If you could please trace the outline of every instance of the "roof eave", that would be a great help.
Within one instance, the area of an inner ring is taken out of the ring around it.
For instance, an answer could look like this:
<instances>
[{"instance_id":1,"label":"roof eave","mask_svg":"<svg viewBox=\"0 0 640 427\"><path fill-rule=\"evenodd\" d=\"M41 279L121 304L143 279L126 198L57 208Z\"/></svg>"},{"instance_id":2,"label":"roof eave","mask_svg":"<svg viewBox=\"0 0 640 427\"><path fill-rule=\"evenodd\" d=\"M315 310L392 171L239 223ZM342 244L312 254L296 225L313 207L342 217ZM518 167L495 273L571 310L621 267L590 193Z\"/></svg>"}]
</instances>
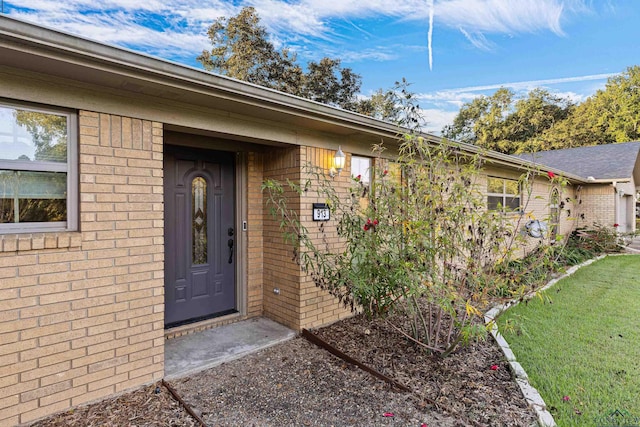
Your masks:
<instances>
[{"instance_id":1,"label":"roof eave","mask_svg":"<svg viewBox=\"0 0 640 427\"><path fill-rule=\"evenodd\" d=\"M0 15L0 38L7 42L27 46L62 60L72 59L90 67L98 64L112 72L124 74L144 80L151 79L155 82L162 78L163 83L181 89L186 85L201 91L209 92L213 95L230 97L240 102L258 103L267 108L326 121L391 137L399 134L400 128L393 124L324 104L188 66L150 56L119 47L112 46L5 16Z\"/></svg>"},{"instance_id":2,"label":"roof eave","mask_svg":"<svg viewBox=\"0 0 640 427\"><path fill-rule=\"evenodd\" d=\"M17 50L23 48L63 63L71 63L91 69L98 69L121 76L164 85L182 91L229 99L239 103L250 104L291 116L295 116L329 124L337 128L347 128L357 132L394 141L405 129L391 123L277 91L208 72L203 70L87 39L6 16L0 14L0 45ZM535 163L497 152L485 150L474 145L456 142L461 150L474 154L480 154L493 163L521 169L530 169ZM558 170L553 170L573 182L588 183L584 178ZM424 133L423 137L433 143L441 143L442 137Z\"/></svg>"}]
</instances>

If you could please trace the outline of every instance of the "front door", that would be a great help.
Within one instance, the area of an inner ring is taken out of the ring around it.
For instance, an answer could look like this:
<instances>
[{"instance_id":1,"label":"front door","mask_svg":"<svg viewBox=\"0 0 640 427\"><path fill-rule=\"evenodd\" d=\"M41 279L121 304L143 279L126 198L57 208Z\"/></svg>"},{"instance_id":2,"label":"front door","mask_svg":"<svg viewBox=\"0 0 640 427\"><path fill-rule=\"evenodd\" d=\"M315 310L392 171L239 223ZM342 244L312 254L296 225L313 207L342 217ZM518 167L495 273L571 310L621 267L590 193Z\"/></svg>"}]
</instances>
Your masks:
<instances>
[{"instance_id":1,"label":"front door","mask_svg":"<svg viewBox=\"0 0 640 427\"><path fill-rule=\"evenodd\" d=\"M165 219L165 326L169 327L230 313L236 311L235 262L236 258L234 208L234 156L228 153L167 146L165 152L164 187Z\"/></svg>"}]
</instances>

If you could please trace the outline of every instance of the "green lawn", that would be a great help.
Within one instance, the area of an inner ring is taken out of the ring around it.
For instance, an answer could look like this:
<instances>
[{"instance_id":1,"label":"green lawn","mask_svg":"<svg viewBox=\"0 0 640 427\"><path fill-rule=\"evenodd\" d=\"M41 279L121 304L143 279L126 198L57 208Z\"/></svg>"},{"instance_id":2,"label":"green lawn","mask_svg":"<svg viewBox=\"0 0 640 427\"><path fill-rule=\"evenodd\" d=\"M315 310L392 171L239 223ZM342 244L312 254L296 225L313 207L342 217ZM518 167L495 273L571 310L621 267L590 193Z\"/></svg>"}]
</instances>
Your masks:
<instances>
[{"instance_id":1,"label":"green lawn","mask_svg":"<svg viewBox=\"0 0 640 427\"><path fill-rule=\"evenodd\" d=\"M499 327L519 361L527 372L531 383L541 394L559 426L584 426L597 425L595 419L614 410L625 410L640 418L640 255L626 256L611 256L580 269L572 276L561 281L546 292L551 302L535 298L509 310L499 320ZM507 319L514 323L514 328L504 328ZM567 395L570 400L562 400Z\"/></svg>"}]
</instances>

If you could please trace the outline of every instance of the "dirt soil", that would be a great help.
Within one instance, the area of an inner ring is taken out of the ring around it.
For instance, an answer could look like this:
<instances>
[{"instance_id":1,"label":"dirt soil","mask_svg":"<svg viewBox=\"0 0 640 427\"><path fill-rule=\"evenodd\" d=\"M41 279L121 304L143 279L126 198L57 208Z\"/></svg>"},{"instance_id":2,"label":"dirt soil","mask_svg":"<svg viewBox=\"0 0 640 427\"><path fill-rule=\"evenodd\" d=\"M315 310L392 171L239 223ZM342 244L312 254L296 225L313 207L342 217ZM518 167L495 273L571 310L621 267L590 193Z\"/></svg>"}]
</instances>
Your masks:
<instances>
[{"instance_id":1,"label":"dirt soil","mask_svg":"<svg viewBox=\"0 0 640 427\"><path fill-rule=\"evenodd\" d=\"M531 426L536 423L534 412L528 407L499 350L492 340L476 344L443 360L429 355L398 334L383 321L370 322L359 315L313 332L344 352L411 388L413 393L403 392L332 355L301 337L185 378L170 381L180 395L209 426L425 426ZM124 395L57 415L33 424L38 427L68 426L198 426L197 422L176 402L162 385L158 383ZM491 365L498 365L498 370L492 370Z\"/></svg>"}]
</instances>

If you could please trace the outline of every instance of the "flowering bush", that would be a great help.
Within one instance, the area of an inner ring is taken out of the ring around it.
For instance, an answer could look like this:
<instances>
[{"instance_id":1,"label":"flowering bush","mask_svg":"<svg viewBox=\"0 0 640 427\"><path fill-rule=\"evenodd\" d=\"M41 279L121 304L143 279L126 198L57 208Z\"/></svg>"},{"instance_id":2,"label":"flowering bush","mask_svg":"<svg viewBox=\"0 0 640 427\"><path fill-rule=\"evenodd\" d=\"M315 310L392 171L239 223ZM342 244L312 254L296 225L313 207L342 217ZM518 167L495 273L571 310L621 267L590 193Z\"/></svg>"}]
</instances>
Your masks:
<instances>
[{"instance_id":1,"label":"flowering bush","mask_svg":"<svg viewBox=\"0 0 640 427\"><path fill-rule=\"evenodd\" d=\"M281 226L295 246L296 259L319 287L327 290L352 309L362 311L370 316L384 316L392 310L402 310L411 321L410 332L396 326L397 330L434 352L444 356L463 344L486 333L484 323L474 321L496 297L495 289L504 282L496 273L495 266L510 260L517 241L524 238L516 229L520 220L496 211L487 210L483 183L480 173L484 157L463 152L453 143L432 144L420 137L406 136L400 144L398 162L402 167L402 180L392 178L387 168L389 163L380 157L383 147L373 147L377 158L371 171L372 181L366 187L356 176L347 194L340 193L322 171L308 166L304 185L288 184L300 194L315 190L320 198L327 202L335 219L338 235L345 244L334 247L313 236L287 207L283 185L274 181L266 181L263 186L273 213L281 219Z\"/></svg>"},{"instance_id":2,"label":"flowering bush","mask_svg":"<svg viewBox=\"0 0 640 427\"><path fill-rule=\"evenodd\" d=\"M365 185L359 175L351 180L351 186L346 194L318 168L307 166L302 183L288 182L289 186L301 196L315 191L318 198L329 205L341 244L328 244L325 235L328 225L322 224L312 234L298 218L296 211L288 206L283 184L269 179L263 185L272 214L279 219L281 228L294 247L295 258L318 286L327 291L353 310L359 310L370 316L385 316L392 310L400 310L409 325L390 325L400 333L427 349L444 357L471 340L486 336L488 326L481 320L482 312L506 294L515 297L505 274L498 274L497 267L508 265L516 249L522 252L524 235L516 231L525 215L514 216L486 209L485 179L480 172L484 162L483 154L471 154L452 142L431 143L417 134L405 134L399 142L397 163L401 178L392 173L391 163L383 158L384 146L374 146L375 163L370 172L371 182ZM533 179L540 171L523 174L518 184L530 195ZM559 183L561 179L549 172L548 177Z\"/></svg>"}]
</instances>

